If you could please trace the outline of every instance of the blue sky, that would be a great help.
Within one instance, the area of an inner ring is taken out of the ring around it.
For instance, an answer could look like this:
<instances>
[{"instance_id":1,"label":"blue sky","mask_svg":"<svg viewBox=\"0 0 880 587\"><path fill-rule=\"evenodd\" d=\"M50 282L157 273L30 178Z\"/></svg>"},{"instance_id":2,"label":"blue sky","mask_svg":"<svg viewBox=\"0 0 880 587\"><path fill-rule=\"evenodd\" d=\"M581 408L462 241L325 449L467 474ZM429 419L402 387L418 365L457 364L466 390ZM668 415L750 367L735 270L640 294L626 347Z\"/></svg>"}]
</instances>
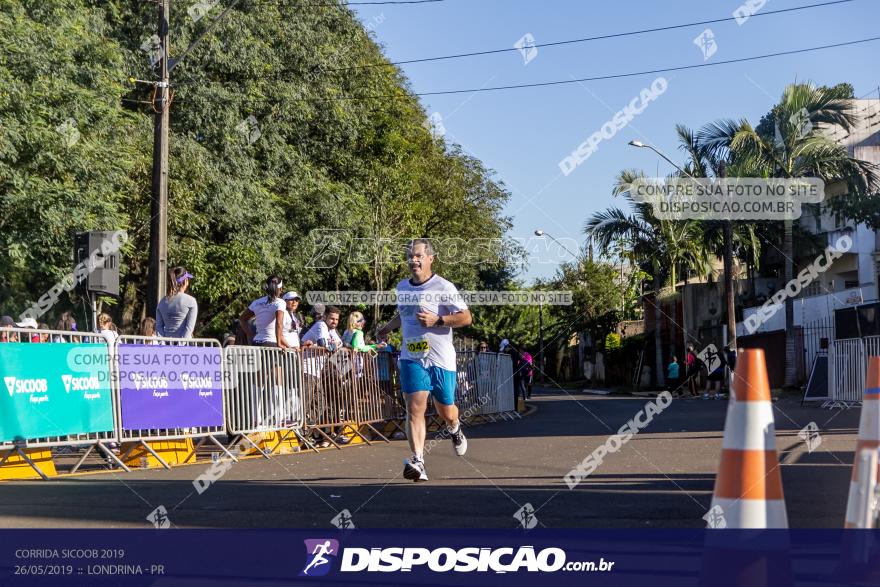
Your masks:
<instances>
[{"instance_id":1,"label":"blue sky","mask_svg":"<svg viewBox=\"0 0 880 587\"><path fill-rule=\"evenodd\" d=\"M676 122L696 128L716 119L745 117L756 124L790 82L810 80L819 84L852 83L858 96L877 95L880 77L877 66L880 41L870 43L751 62L661 74L669 81L666 91L566 177L558 163L649 86L657 74L549 87L425 97L421 99L428 113L439 113L447 140L456 142L491 168L513 194L506 213L514 218L512 237L526 239L539 227L572 247L584 241L582 227L592 212L623 203L610 196L616 173L634 167L666 175L672 168L651 151L626 145L633 138L651 144L676 161L684 159L677 151L674 129ZM858 0L849 3L751 18L739 26L736 21L557 47L540 47L529 63L517 52L402 66L415 93L529 83L607 75L726 60L879 36L880 1ZM570 0L447 0L433 4L353 6L392 61L510 47L528 32L540 43L728 17L746 0L700 0L603 2ZM522 278L550 277L567 254L536 242L529 246L544 262L533 262ZM757 13L813 4L818 0L768 0ZM694 39L710 27L717 50L707 61Z\"/></svg>"}]
</instances>

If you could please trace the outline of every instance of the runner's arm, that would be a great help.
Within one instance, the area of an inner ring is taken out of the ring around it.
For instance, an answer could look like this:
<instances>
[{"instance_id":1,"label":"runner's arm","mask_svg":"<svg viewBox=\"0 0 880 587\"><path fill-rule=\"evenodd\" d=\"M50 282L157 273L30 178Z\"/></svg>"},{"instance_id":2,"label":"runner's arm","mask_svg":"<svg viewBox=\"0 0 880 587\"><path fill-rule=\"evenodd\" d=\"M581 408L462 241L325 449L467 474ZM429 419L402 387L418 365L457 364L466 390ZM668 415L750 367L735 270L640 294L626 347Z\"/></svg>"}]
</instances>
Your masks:
<instances>
[{"instance_id":1,"label":"runner's arm","mask_svg":"<svg viewBox=\"0 0 880 587\"><path fill-rule=\"evenodd\" d=\"M401 327L401 321L399 313L398 313L388 322L383 326L376 331L377 337L383 337L392 331L393 331Z\"/></svg>"},{"instance_id":2,"label":"runner's arm","mask_svg":"<svg viewBox=\"0 0 880 587\"><path fill-rule=\"evenodd\" d=\"M456 328L469 326L472 322L472 316L469 309L465 309L454 313L443 316L443 327L447 327ZM424 326L429 327L435 326L441 317L429 312L421 312L417 315Z\"/></svg>"}]
</instances>

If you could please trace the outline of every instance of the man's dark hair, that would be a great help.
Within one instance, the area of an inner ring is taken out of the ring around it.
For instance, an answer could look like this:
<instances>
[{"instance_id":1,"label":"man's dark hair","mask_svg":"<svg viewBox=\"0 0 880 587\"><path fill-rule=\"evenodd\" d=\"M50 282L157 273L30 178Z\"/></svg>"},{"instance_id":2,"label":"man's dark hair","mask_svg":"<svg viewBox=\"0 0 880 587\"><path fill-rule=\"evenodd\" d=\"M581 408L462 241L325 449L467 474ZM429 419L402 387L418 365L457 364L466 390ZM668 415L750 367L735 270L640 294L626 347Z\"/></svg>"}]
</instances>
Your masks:
<instances>
[{"instance_id":1,"label":"man's dark hair","mask_svg":"<svg viewBox=\"0 0 880 587\"><path fill-rule=\"evenodd\" d=\"M341 311L338 307L334 306L328 306L325 310L324 315L325 317L330 314L334 314L334 313L340 316L341 316Z\"/></svg>"},{"instance_id":2,"label":"man's dark hair","mask_svg":"<svg viewBox=\"0 0 880 587\"><path fill-rule=\"evenodd\" d=\"M426 254L431 256L436 255L429 239L425 238L417 238L410 241L407 246L407 251L408 253L412 251L416 245L424 245L425 251Z\"/></svg>"}]
</instances>

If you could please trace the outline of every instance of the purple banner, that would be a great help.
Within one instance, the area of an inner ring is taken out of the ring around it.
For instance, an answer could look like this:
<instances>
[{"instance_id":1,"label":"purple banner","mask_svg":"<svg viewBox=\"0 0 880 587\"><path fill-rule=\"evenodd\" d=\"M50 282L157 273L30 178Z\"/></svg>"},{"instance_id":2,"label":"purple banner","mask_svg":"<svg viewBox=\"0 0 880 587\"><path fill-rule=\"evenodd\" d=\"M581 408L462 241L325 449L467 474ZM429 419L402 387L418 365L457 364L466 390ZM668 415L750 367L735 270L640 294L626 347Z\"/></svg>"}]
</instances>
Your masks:
<instances>
[{"instance_id":1,"label":"purple banner","mask_svg":"<svg viewBox=\"0 0 880 587\"><path fill-rule=\"evenodd\" d=\"M119 346L118 357L122 427L127 430L177 428L223 425L222 406L222 362L221 349L216 347L167 346L155 345L130 345L124 344Z\"/></svg>"}]
</instances>

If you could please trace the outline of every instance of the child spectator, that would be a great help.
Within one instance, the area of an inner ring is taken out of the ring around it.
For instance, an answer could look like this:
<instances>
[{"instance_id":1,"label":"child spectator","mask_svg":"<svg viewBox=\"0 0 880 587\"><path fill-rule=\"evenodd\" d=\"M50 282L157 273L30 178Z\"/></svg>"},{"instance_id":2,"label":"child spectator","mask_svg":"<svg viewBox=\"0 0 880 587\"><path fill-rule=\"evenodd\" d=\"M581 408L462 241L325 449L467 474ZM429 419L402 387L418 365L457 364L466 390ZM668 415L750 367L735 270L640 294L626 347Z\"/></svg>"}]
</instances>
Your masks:
<instances>
[{"instance_id":1,"label":"child spectator","mask_svg":"<svg viewBox=\"0 0 880 587\"><path fill-rule=\"evenodd\" d=\"M680 383L680 366L678 362L677 357L673 355L670 362L667 367L667 389L674 394L681 392L678 388Z\"/></svg>"}]
</instances>

